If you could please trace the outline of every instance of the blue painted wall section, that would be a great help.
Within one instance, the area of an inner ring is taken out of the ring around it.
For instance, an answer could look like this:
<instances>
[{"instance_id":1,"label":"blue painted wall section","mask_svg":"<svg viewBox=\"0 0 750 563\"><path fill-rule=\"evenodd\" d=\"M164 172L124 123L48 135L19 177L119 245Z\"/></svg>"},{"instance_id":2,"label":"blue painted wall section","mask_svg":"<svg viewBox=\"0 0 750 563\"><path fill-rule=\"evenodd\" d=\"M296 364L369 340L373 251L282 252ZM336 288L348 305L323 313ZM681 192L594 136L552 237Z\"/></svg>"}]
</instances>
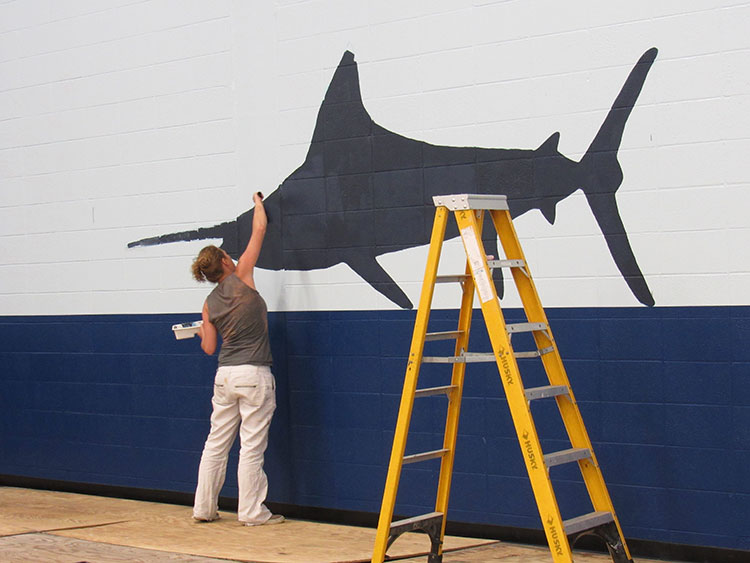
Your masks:
<instances>
[{"instance_id":1,"label":"blue painted wall section","mask_svg":"<svg viewBox=\"0 0 750 563\"><path fill-rule=\"evenodd\" d=\"M750 489L745 470L750 464L750 307L658 308L550 309L548 315L626 536L682 544L750 549L747 523ZM194 489L201 447L208 429L214 358L203 356L196 341L175 341L170 324L193 319L186 315L146 315L0 318L0 474L187 492ZM273 313L269 316L279 400L266 459L272 501L308 506L378 512L414 318L414 311ZM449 519L539 529L538 518L498 376L491 366L473 365L468 368ZM405 468L396 512L410 514L431 510L438 462ZM411 453L440 445L446 401L436 398L420 400L416 406L407 450ZM565 518L585 510L583 487L575 469L555 467L553 474ZM560 449L566 444L553 403L533 405L545 451ZM450 373L445 366L425 365L420 386L447 382ZM475 313L471 350L486 351L488 343L479 311ZM430 330L447 330L455 326L455 312L434 311ZM520 367L527 387L543 376L538 366L525 359ZM236 449L223 495L236 497ZM508 320L520 320L521 311L507 311Z\"/></svg>"}]
</instances>

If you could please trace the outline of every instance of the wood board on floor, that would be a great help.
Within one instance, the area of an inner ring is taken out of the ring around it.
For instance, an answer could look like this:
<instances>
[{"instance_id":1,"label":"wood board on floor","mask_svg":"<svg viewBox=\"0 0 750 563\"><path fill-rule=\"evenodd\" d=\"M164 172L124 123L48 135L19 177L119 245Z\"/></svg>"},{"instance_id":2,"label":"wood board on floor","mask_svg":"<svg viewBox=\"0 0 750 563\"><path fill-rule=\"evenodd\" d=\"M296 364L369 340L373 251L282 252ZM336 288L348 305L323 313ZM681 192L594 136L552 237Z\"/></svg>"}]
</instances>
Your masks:
<instances>
[{"instance_id":1,"label":"wood board on floor","mask_svg":"<svg viewBox=\"0 0 750 563\"><path fill-rule=\"evenodd\" d=\"M96 526L130 519L141 511L142 504L153 504L123 499L116 499L51 491L47 491L9 487L0 487L0 537L17 534L83 526Z\"/></svg>"},{"instance_id":2,"label":"wood board on floor","mask_svg":"<svg viewBox=\"0 0 750 563\"><path fill-rule=\"evenodd\" d=\"M209 523L197 523L192 520L190 507L76 494L1 487L0 492L0 536L35 531L46 531L58 536L96 542L243 561L286 563L338 563L370 560L375 534L375 529L295 520L272 526L246 527L237 523L236 514L222 511L220 520ZM426 534L410 533L399 538L389 550L389 555L396 557L415 556L429 552L430 543ZM446 536L445 551L495 542L488 540Z\"/></svg>"},{"instance_id":3,"label":"wood board on floor","mask_svg":"<svg viewBox=\"0 0 750 563\"><path fill-rule=\"evenodd\" d=\"M259 562L310 563L334 563L370 561L375 533L374 529L297 520L289 520L283 524L270 526L246 527L239 524L230 513L221 513L222 519L209 523L196 523L189 521L189 512L178 516L166 515L153 516L106 526L60 531L56 535L101 542L178 552L204 556ZM426 534L404 534L389 550L389 555L401 557L426 553L431 545ZM454 549L490 543L490 541L448 537L444 540L446 549Z\"/></svg>"},{"instance_id":4,"label":"wood board on floor","mask_svg":"<svg viewBox=\"0 0 750 563\"><path fill-rule=\"evenodd\" d=\"M85 562L108 563L156 563L169 562L192 563L232 563L227 560L192 556L180 553L173 553L73 539L42 533L26 533L19 535L0 537L0 557L3 563L76 563Z\"/></svg>"}]
</instances>

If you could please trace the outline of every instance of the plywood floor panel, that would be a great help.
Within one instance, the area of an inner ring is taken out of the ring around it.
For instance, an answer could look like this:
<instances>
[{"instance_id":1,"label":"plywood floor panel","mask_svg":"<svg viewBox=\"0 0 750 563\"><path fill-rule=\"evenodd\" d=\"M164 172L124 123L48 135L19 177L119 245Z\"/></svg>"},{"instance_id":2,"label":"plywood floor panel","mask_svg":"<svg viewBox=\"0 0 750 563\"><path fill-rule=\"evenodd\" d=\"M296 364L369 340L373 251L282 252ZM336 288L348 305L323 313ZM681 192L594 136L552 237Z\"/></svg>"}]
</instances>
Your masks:
<instances>
[{"instance_id":1,"label":"plywood floor panel","mask_svg":"<svg viewBox=\"0 0 750 563\"><path fill-rule=\"evenodd\" d=\"M39 531L84 526L95 526L129 519L140 512L141 504L137 501L99 497L58 492L33 490L8 487L0 487L0 536Z\"/></svg>"},{"instance_id":2,"label":"plywood floor panel","mask_svg":"<svg viewBox=\"0 0 750 563\"><path fill-rule=\"evenodd\" d=\"M78 563L84 562L109 563L151 563L170 562L193 563L232 563L227 560L192 556L181 553L172 553L72 539L43 533L28 533L19 535L0 537L0 559L5 563Z\"/></svg>"},{"instance_id":3,"label":"plywood floor panel","mask_svg":"<svg viewBox=\"0 0 750 563\"><path fill-rule=\"evenodd\" d=\"M189 511L177 516L163 516L158 522L151 518L146 518L93 528L84 528L54 532L61 536L115 544L182 552L196 555L262 562L309 563L345 563L370 560L374 538L374 529L295 520L290 520L280 525L251 527L242 526L228 513L221 513L223 519L209 523L195 523L189 520L190 515ZM390 556L405 556L422 553L429 550L429 540L425 534L409 534L399 539L389 551ZM445 542L446 550L491 543L487 541L448 537Z\"/></svg>"},{"instance_id":4,"label":"plywood floor panel","mask_svg":"<svg viewBox=\"0 0 750 563\"><path fill-rule=\"evenodd\" d=\"M88 541L209 557L266 563L334 563L370 561L375 533L372 528L345 526L297 520L290 520L280 525L248 527L238 524L235 513L221 512L221 520L209 523L197 523L191 518L191 507L67 493L1 487L0 492L0 536L33 532L46 532L57 536ZM388 551L392 557L402 557L429 552L429 538L424 534L412 533L403 535ZM445 550L488 544L493 541L449 536L445 538Z\"/></svg>"},{"instance_id":5,"label":"plywood floor panel","mask_svg":"<svg viewBox=\"0 0 750 563\"><path fill-rule=\"evenodd\" d=\"M2 562L75 563L90 561L100 563L178 561L193 563L243 562L262 563L357 563L370 561L375 535L375 529L296 520L273 526L245 527L237 522L235 513L222 512L220 521L200 524L192 520L191 507L76 494L5 487L0 487L0 549ZM446 536L443 562L450 563L548 563L552 560L547 547L530 546L486 540ZM412 533L401 536L388 551L389 556L409 563L424 562L431 543L425 534ZM612 561L607 555L576 552L575 563L607 563ZM656 563L656 561L637 558L637 563Z\"/></svg>"}]
</instances>

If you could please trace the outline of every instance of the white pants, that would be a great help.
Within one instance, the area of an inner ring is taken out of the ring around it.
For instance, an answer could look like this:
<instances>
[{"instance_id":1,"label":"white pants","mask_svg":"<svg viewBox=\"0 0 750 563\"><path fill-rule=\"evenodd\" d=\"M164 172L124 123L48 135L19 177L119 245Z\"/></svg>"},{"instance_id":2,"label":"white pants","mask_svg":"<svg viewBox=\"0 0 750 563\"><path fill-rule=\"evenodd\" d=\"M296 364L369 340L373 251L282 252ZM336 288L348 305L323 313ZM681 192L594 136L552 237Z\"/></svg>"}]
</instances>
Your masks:
<instances>
[{"instance_id":1,"label":"white pants","mask_svg":"<svg viewBox=\"0 0 750 563\"><path fill-rule=\"evenodd\" d=\"M219 367L216 374L212 404L211 429L205 444L200 463L193 515L195 518L210 520L216 517L218 509L218 496L224 482L229 451L239 430L241 443L238 470L238 519L243 522L262 523L270 519L271 513L264 504L268 487L267 477L263 469L264 453L267 447L270 422L276 406L275 391L275 380L268 366L241 365Z\"/></svg>"}]
</instances>

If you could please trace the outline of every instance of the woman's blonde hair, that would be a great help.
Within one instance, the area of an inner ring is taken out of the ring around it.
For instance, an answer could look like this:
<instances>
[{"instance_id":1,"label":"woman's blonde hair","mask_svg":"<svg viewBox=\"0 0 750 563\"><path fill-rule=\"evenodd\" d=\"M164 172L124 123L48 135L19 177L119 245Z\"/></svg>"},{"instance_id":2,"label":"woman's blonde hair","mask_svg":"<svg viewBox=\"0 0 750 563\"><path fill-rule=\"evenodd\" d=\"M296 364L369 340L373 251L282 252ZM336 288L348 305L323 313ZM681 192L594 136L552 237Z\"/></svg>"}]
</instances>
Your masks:
<instances>
[{"instance_id":1,"label":"woman's blonde hair","mask_svg":"<svg viewBox=\"0 0 750 563\"><path fill-rule=\"evenodd\" d=\"M214 283L218 282L224 272L222 261L225 255L223 251L214 245L210 245L203 248L193 262L191 267L193 278L200 282L207 281Z\"/></svg>"}]
</instances>

